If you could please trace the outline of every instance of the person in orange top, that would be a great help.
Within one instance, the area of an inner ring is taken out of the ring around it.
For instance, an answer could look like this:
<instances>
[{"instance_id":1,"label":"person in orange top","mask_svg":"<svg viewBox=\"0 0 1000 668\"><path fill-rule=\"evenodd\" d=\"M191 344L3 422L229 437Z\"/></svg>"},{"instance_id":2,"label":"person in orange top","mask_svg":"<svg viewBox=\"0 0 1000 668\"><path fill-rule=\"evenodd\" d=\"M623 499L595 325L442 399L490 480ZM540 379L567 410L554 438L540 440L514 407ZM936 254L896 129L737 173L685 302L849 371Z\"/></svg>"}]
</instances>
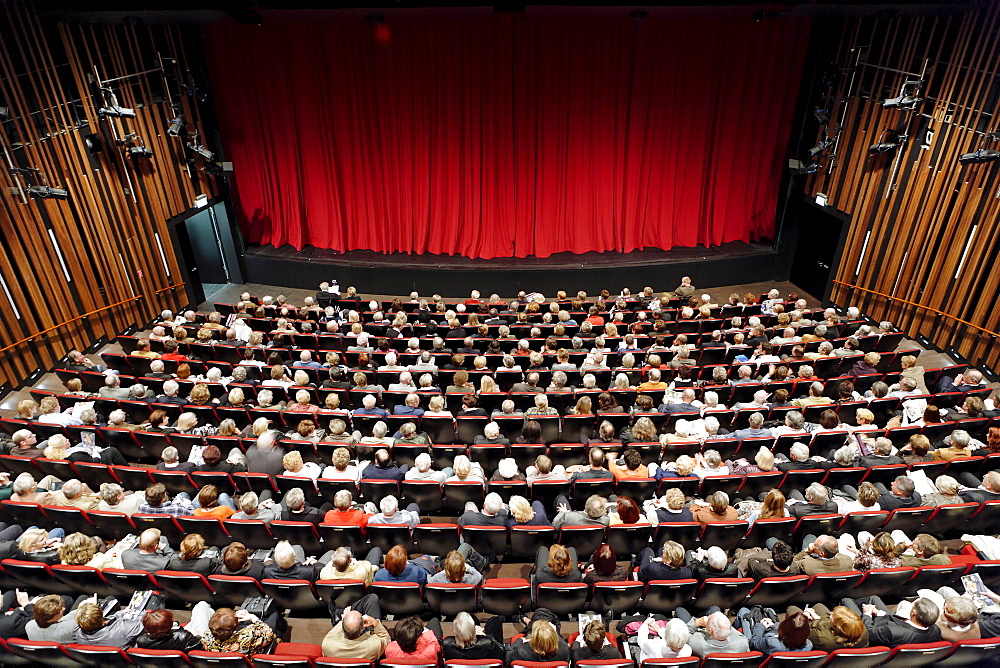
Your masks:
<instances>
[{"instance_id":1,"label":"person in orange top","mask_svg":"<svg viewBox=\"0 0 1000 668\"><path fill-rule=\"evenodd\" d=\"M694 521L704 524L712 522L733 522L739 519L736 509L729 505L729 496L725 492L717 491L708 497L707 502L695 502L691 504L691 510Z\"/></svg>"},{"instance_id":2,"label":"person in orange top","mask_svg":"<svg viewBox=\"0 0 1000 668\"><path fill-rule=\"evenodd\" d=\"M661 373L659 369L650 369L649 371L648 380L642 383L636 388L638 392L648 391L665 390L668 388L667 383L661 382Z\"/></svg>"},{"instance_id":3,"label":"person in orange top","mask_svg":"<svg viewBox=\"0 0 1000 668\"><path fill-rule=\"evenodd\" d=\"M624 452L622 456L625 466L623 467L615 460L609 460L609 468L614 475L617 482L625 478L649 478L648 470L646 465L642 463L641 456L639 452L633 449L629 449Z\"/></svg>"},{"instance_id":4,"label":"person in orange top","mask_svg":"<svg viewBox=\"0 0 1000 668\"><path fill-rule=\"evenodd\" d=\"M348 490L340 490L335 494L334 504L334 508L325 514L323 522L332 524L343 525L356 525L363 528L367 526L368 521L372 514L366 513L363 509L352 507L353 496Z\"/></svg>"},{"instance_id":5,"label":"person in orange top","mask_svg":"<svg viewBox=\"0 0 1000 668\"><path fill-rule=\"evenodd\" d=\"M213 517L222 520L227 519L236 512L233 502L227 493L219 493L218 488L214 485L206 485L199 493L197 497L197 503L199 507L194 509L193 514L196 517Z\"/></svg>"}]
</instances>

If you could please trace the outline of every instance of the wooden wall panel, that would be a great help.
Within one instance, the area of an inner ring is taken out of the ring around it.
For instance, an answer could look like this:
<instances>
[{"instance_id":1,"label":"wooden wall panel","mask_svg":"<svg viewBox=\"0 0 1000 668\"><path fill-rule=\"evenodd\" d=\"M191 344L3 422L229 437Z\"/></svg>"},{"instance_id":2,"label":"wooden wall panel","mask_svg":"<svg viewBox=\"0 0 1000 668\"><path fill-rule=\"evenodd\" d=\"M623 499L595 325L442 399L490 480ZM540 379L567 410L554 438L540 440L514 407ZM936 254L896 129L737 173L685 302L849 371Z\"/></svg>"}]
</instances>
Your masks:
<instances>
[{"instance_id":1,"label":"wooden wall panel","mask_svg":"<svg viewBox=\"0 0 1000 668\"><path fill-rule=\"evenodd\" d=\"M842 129L822 168L807 179L806 194L826 193L829 204L853 216L842 260L836 272L833 300L840 305L856 304L875 317L892 321L912 336L923 334L942 347L951 346L972 361L996 368L1000 360L1000 272L994 271L1000 249L1000 162L960 165L959 156L983 147L1000 151L1000 139L990 133L1000 132L1000 4L992 3L979 10L955 15L844 19L837 54L829 54L840 71L831 112L831 130ZM914 111L882 107L881 99L897 97L905 80L924 80L919 96L924 99ZM891 136L890 129L906 134L906 140L891 153L870 153L869 147Z\"/></svg>"},{"instance_id":2,"label":"wooden wall panel","mask_svg":"<svg viewBox=\"0 0 1000 668\"><path fill-rule=\"evenodd\" d=\"M41 19L27 1L3 0L0 18L0 105L10 109L0 126L0 272L11 296L0 291L0 381L15 384L37 369L48 369L71 348L84 348L102 336L111 339L132 324L144 323L165 308L175 308L185 299L166 221L190 208L197 194L217 195L216 179L203 171L204 163L183 146L204 136L196 88L188 70L185 35L175 26L67 25ZM108 100L99 93L101 86L113 92L119 106L137 110L135 118L117 118L99 113ZM35 183L68 190L69 199L38 199L26 195L25 187ZM126 142L141 143L153 151L152 159L132 159ZM179 114L185 115L185 134L178 138L167 135L168 124ZM97 152L88 151L87 136L97 143Z\"/></svg>"}]
</instances>

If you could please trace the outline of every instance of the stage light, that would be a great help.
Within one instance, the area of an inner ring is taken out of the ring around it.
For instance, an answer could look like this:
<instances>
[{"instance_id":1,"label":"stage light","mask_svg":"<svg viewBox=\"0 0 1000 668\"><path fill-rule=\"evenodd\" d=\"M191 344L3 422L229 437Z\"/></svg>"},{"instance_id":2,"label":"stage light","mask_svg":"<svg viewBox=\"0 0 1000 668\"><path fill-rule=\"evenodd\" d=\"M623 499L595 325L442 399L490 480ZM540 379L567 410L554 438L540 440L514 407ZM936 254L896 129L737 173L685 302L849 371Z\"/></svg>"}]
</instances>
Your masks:
<instances>
[{"instance_id":1,"label":"stage light","mask_svg":"<svg viewBox=\"0 0 1000 668\"><path fill-rule=\"evenodd\" d=\"M172 137L177 137L181 136L184 124L183 116L181 115L170 120L167 130L167 134Z\"/></svg>"},{"instance_id":2,"label":"stage light","mask_svg":"<svg viewBox=\"0 0 1000 668\"><path fill-rule=\"evenodd\" d=\"M831 138L822 141L810 149L809 148L809 153L810 157L814 157L819 154L825 151L829 148L835 144L835 138Z\"/></svg>"},{"instance_id":3,"label":"stage light","mask_svg":"<svg viewBox=\"0 0 1000 668\"><path fill-rule=\"evenodd\" d=\"M110 105L99 110L100 115L115 117L128 118L133 118L137 115L135 109L121 107L114 105Z\"/></svg>"},{"instance_id":4,"label":"stage light","mask_svg":"<svg viewBox=\"0 0 1000 668\"><path fill-rule=\"evenodd\" d=\"M129 155L134 159L147 159L152 158L154 154L149 148L139 145L141 146L133 146L129 148Z\"/></svg>"},{"instance_id":5,"label":"stage light","mask_svg":"<svg viewBox=\"0 0 1000 668\"><path fill-rule=\"evenodd\" d=\"M215 154L204 146L190 142L186 143L187 148L198 154L206 160L212 160Z\"/></svg>"},{"instance_id":6,"label":"stage light","mask_svg":"<svg viewBox=\"0 0 1000 668\"><path fill-rule=\"evenodd\" d=\"M820 107L816 107L814 110L814 116L818 122L822 125L829 123L829 116L828 112L824 109Z\"/></svg>"},{"instance_id":7,"label":"stage light","mask_svg":"<svg viewBox=\"0 0 1000 668\"><path fill-rule=\"evenodd\" d=\"M988 163L1000 159L1000 151L985 149L980 149L974 152L960 155L959 161L962 165Z\"/></svg>"},{"instance_id":8,"label":"stage light","mask_svg":"<svg viewBox=\"0 0 1000 668\"><path fill-rule=\"evenodd\" d=\"M0 120L6 120L10 117L10 112L9 107L4 106L0 106Z\"/></svg>"},{"instance_id":9,"label":"stage light","mask_svg":"<svg viewBox=\"0 0 1000 668\"><path fill-rule=\"evenodd\" d=\"M883 153L887 153L892 151L897 148L898 144L891 142L880 142L869 147L868 152L874 154Z\"/></svg>"},{"instance_id":10,"label":"stage light","mask_svg":"<svg viewBox=\"0 0 1000 668\"><path fill-rule=\"evenodd\" d=\"M881 103L883 108L896 108L904 110L914 110L923 99L916 96L922 87L924 82L921 80L907 80L903 84L897 97L893 98L883 99Z\"/></svg>"},{"instance_id":11,"label":"stage light","mask_svg":"<svg viewBox=\"0 0 1000 668\"><path fill-rule=\"evenodd\" d=\"M54 188L47 186L32 185L27 187L27 192L34 197L45 199L51 198L54 199L68 199L68 192L63 189Z\"/></svg>"}]
</instances>

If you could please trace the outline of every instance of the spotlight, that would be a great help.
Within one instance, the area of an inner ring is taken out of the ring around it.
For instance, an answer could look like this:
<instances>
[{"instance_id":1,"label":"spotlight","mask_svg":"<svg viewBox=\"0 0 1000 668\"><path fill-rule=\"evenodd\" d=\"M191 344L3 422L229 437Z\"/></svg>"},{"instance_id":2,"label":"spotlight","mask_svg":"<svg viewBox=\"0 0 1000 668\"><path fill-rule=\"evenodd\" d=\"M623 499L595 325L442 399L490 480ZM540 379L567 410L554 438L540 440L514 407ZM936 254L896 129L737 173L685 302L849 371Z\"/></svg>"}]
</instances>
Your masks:
<instances>
[{"instance_id":1,"label":"spotlight","mask_svg":"<svg viewBox=\"0 0 1000 668\"><path fill-rule=\"evenodd\" d=\"M183 116L179 116L170 120L167 130L167 135L174 137L180 137L184 124Z\"/></svg>"},{"instance_id":2,"label":"spotlight","mask_svg":"<svg viewBox=\"0 0 1000 668\"><path fill-rule=\"evenodd\" d=\"M54 199L68 199L68 192L63 189L54 188L47 186L32 185L27 187L27 192L34 197L45 199L51 198Z\"/></svg>"},{"instance_id":3,"label":"spotlight","mask_svg":"<svg viewBox=\"0 0 1000 668\"><path fill-rule=\"evenodd\" d=\"M810 157L813 157L821 153L831 147L835 143L835 139L829 139L822 141L818 144L810 149L809 152Z\"/></svg>"},{"instance_id":4,"label":"spotlight","mask_svg":"<svg viewBox=\"0 0 1000 668\"><path fill-rule=\"evenodd\" d=\"M828 112L824 109L820 107L816 107L814 110L814 116L818 122L822 125L829 123L829 116Z\"/></svg>"},{"instance_id":5,"label":"spotlight","mask_svg":"<svg viewBox=\"0 0 1000 668\"><path fill-rule=\"evenodd\" d=\"M99 114L106 116L128 118L132 118L136 117L136 112L134 109L121 107L115 105L111 105L100 109Z\"/></svg>"},{"instance_id":6,"label":"spotlight","mask_svg":"<svg viewBox=\"0 0 1000 668\"><path fill-rule=\"evenodd\" d=\"M881 103L883 108L896 108L906 110L914 110L923 99L916 96L922 87L924 82L921 80L907 80L901 87L899 95L894 98L883 99Z\"/></svg>"},{"instance_id":7,"label":"spotlight","mask_svg":"<svg viewBox=\"0 0 1000 668\"><path fill-rule=\"evenodd\" d=\"M962 165L988 163L1000 159L1000 151L985 149L980 149L974 152L960 155L959 161Z\"/></svg>"},{"instance_id":8,"label":"spotlight","mask_svg":"<svg viewBox=\"0 0 1000 668\"><path fill-rule=\"evenodd\" d=\"M186 143L187 148L198 154L206 160L212 160L215 154L204 146L190 142Z\"/></svg>"},{"instance_id":9,"label":"spotlight","mask_svg":"<svg viewBox=\"0 0 1000 668\"><path fill-rule=\"evenodd\" d=\"M129 148L129 155L134 159L149 159L153 157L153 152L148 148L144 146L133 146Z\"/></svg>"},{"instance_id":10,"label":"spotlight","mask_svg":"<svg viewBox=\"0 0 1000 668\"><path fill-rule=\"evenodd\" d=\"M888 153L894 150L898 146L896 143L888 142L880 142L869 147L869 153L873 154L884 153Z\"/></svg>"},{"instance_id":11,"label":"spotlight","mask_svg":"<svg viewBox=\"0 0 1000 668\"><path fill-rule=\"evenodd\" d=\"M2 106L0 109L0 120L6 120L10 117L10 112L9 107Z\"/></svg>"}]
</instances>

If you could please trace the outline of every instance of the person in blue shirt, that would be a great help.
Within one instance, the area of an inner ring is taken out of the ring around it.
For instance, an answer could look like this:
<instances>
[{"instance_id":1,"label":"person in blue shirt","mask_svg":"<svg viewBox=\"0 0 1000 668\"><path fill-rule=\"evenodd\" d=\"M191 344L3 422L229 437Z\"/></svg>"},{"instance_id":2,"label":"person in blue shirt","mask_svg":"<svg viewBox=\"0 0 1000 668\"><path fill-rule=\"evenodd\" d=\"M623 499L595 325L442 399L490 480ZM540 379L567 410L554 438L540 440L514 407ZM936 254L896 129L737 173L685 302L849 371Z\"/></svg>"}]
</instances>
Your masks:
<instances>
[{"instance_id":1,"label":"person in blue shirt","mask_svg":"<svg viewBox=\"0 0 1000 668\"><path fill-rule=\"evenodd\" d=\"M383 566L374 574L373 582L413 582L423 586L427 581L427 571L414 563L410 562L406 548L401 545L396 545L389 550L384 559Z\"/></svg>"}]
</instances>

